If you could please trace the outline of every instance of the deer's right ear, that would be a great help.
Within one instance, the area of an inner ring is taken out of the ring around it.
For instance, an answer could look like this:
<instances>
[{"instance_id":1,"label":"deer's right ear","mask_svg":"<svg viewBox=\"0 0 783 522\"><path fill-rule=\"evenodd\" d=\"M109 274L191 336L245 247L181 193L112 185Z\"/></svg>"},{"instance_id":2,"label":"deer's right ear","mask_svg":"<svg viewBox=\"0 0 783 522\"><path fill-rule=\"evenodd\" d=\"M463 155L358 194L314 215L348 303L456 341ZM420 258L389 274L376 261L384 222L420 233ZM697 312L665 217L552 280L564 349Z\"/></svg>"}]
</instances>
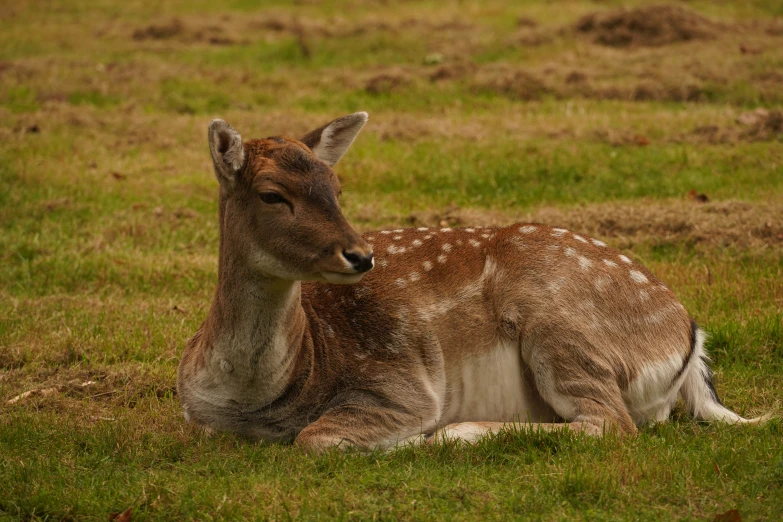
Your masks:
<instances>
[{"instance_id":1,"label":"deer's right ear","mask_svg":"<svg viewBox=\"0 0 783 522\"><path fill-rule=\"evenodd\" d=\"M231 187L235 181L237 173L241 170L245 162L245 156L243 148L241 135L234 130L228 123L220 119L215 119L210 122L208 134L209 144L216 175L221 184L228 183Z\"/></svg>"}]
</instances>

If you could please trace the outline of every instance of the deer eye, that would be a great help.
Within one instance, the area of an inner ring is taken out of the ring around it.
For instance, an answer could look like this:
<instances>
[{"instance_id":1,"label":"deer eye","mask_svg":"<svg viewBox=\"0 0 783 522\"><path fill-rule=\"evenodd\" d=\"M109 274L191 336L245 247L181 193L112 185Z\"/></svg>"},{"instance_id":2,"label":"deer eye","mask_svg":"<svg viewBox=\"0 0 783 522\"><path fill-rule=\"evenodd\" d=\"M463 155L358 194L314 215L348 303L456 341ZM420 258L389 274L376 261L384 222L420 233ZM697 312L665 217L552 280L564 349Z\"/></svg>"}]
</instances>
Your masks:
<instances>
[{"instance_id":1,"label":"deer eye","mask_svg":"<svg viewBox=\"0 0 783 522\"><path fill-rule=\"evenodd\" d=\"M285 201L283 197L279 194L275 192L263 192L259 193L259 197L264 203L271 204L276 204L281 203Z\"/></svg>"}]
</instances>

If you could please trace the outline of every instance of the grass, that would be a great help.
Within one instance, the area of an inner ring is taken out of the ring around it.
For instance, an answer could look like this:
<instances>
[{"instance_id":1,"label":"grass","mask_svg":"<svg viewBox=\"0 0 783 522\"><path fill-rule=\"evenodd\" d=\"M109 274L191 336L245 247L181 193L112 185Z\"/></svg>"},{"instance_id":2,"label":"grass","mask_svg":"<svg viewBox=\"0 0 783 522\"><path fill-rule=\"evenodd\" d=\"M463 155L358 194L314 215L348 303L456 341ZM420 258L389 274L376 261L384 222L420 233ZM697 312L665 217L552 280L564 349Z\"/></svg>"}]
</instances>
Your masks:
<instances>
[{"instance_id":1,"label":"grass","mask_svg":"<svg viewBox=\"0 0 783 522\"><path fill-rule=\"evenodd\" d=\"M728 406L745 415L783 414L783 132L773 115L781 109L781 2L689 2L688 7L723 24L712 38L653 47L607 48L570 29L582 14L619 7L620 2L459 2L381 3L366 11L351 3L168 2L162 13L157 3L102 0L85 9L81 2L17 2L0 20L0 520L101 520L132 507L134 520L209 519L379 519L706 520L736 508L744 520L779 520L783 514L783 425L779 419L759 428L698 424L678 409L669 424L644 427L637 438L590 440L568 433L505 433L468 448L447 444L383 454L330 453L314 458L288 446L256 444L228 435L208 437L184 423L174 387L178 355L207 313L217 277L217 190L206 145L206 125L211 117L224 117L247 138L281 134L297 136L343 113L367 109L371 121L337 170L343 182L345 215L360 229L423 224L493 224L529 220L559 224L598 236L643 262L675 290L695 319L709 330L718 392ZM770 119L737 123L758 107L769 111ZM40 392L10 405L5 401L30 389ZM707 195L707 204L691 200L689 191ZM522 16L535 20L535 28L518 23Z\"/></svg>"}]
</instances>

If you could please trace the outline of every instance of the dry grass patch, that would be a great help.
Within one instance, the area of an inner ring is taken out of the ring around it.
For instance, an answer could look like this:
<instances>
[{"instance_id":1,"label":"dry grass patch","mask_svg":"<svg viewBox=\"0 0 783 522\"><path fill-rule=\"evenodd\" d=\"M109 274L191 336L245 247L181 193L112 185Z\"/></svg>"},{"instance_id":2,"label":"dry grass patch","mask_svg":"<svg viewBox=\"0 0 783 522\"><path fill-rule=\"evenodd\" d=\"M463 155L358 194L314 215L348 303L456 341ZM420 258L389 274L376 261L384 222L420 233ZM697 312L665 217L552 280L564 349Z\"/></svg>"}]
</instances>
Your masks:
<instances>
[{"instance_id":1,"label":"dry grass patch","mask_svg":"<svg viewBox=\"0 0 783 522\"><path fill-rule=\"evenodd\" d=\"M783 252L783 204L777 203L728 201L703 203L685 200L677 201L618 203L605 203L564 209L555 207L541 208L532 212L518 213L495 210L448 208L443 210L413 213L403 217L387 216L381 220L389 226L401 225L416 226L501 226L516 221L545 223L587 233L600 238L610 238L616 248L631 248L635 245L652 241L682 244L701 244L708 248L731 246L740 249L770 249ZM371 215L371 208L358 208L357 218L361 220L364 214Z\"/></svg>"}]
</instances>

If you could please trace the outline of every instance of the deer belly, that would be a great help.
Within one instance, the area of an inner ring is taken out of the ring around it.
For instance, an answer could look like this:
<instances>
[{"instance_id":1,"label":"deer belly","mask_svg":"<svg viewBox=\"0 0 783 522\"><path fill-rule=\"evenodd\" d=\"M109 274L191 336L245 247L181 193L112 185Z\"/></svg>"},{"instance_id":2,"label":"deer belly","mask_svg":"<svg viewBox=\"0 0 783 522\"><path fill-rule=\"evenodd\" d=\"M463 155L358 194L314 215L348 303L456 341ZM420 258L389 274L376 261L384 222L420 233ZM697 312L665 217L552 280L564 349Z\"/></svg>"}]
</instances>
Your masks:
<instances>
[{"instance_id":1,"label":"deer belly","mask_svg":"<svg viewBox=\"0 0 783 522\"><path fill-rule=\"evenodd\" d=\"M449 399L441 424L476 421L518 421L537 420L530 417L535 413L538 418L537 395L528 385L525 373L530 371L522 359L519 347L511 343L500 343L486 354L469 356L460 361L450 373L452 377L447 395Z\"/></svg>"}]
</instances>

